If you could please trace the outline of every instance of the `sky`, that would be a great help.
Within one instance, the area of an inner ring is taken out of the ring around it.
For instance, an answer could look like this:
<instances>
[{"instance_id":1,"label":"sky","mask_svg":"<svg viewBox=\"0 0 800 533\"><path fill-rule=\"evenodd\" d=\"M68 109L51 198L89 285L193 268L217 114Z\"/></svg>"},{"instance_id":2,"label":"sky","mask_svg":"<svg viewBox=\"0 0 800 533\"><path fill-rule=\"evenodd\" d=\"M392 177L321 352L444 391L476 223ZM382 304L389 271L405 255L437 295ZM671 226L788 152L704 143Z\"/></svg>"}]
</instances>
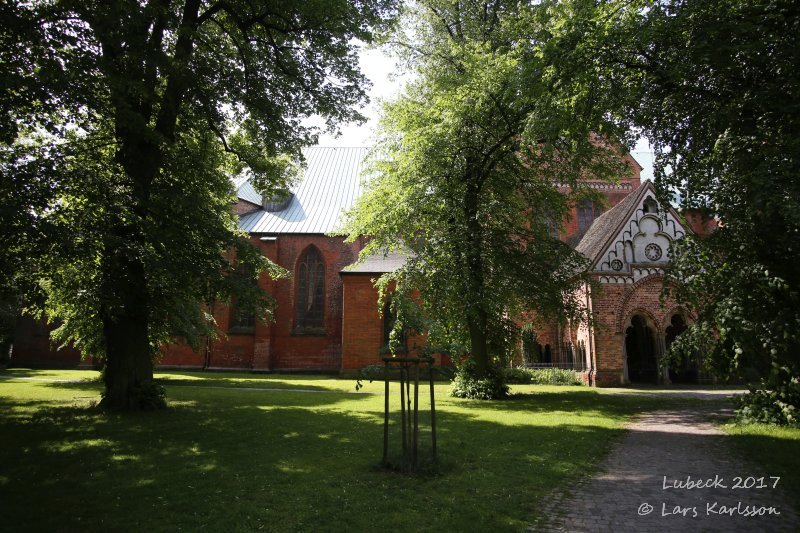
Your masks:
<instances>
[{"instance_id":1,"label":"sky","mask_svg":"<svg viewBox=\"0 0 800 533\"><path fill-rule=\"evenodd\" d=\"M372 145L373 132L378 122L380 99L391 99L399 94L406 77L399 77L394 58L385 55L380 49L362 49L359 55L360 67L365 76L372 82L372 86L368 93L370 103L360 111L368 118L368 122L362 125L350 124L341 124L341 134L338 138L331 135L321 135L319 141L320 146L351 147L368 146Z\"/></svg>"},{"instance_id":2,"label":"sky","mask_svg":"<svg viewBox=\"0 0 800 533\"><path fill-rule=\"evenodd\" d=\"M371 102L360 111L369 119L364 125L351 124L341 124L341 134L337 137L328 134L320 135L319 146L338 147L352 147L369 146L373 144L374 130L378 122L379 110L379 100L384 99L391 99L399 94L404 83L409 77L400 74L393 58L386 55L379 49L361 49L359 56L360 67L365 76L372 82L372 86L368 93ZM653 179L653 152L645 139L640 139L632 151L632 155L644 168L641 173L641 180ZM309 122L322 124L322 120L316 121L312 120Z\"/></svg>"}]
</instances>

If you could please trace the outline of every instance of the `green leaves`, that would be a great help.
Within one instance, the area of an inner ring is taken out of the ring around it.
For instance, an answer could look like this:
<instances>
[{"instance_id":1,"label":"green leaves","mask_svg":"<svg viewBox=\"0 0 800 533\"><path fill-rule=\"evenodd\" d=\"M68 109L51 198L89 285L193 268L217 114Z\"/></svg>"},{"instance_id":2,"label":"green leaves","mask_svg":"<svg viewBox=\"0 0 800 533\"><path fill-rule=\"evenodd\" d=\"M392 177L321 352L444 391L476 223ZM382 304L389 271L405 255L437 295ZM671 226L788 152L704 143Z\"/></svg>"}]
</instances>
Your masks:
<instances>
[{"instance_id":1,"label":"green leaves","mask_svg":"<svg viewBox=\"0 0 800 533\"><path fill-rule=\"evenodd\" d=\"M249 173L256 187L267 195L286 189L297 175L301 148L313 142L318 132L302 125L304 117L318 113L332 129L337 122L361 117L353 107L366 101L366 81L357 68L356 41L368 43L391 22L395 6L391 0L280 1L268 3L234 0L215 2L78 2L61 0L0 5L0 80L6 85L0 93L0 168L4 177L0 190L3 256L0 262L4 294L24 292L31 311L62 320L55 336L59 342L74 342L86 355L122 357L125 346L136 346L136 357L150 358L161 344L180 336L193 344L216 330L208 312L215 302L232 300L268 321L273 300L249 280L246 284L231 274L239 267L278 278L288 274L262 256L236 227L230 174ZM115 339L120 353L109 353L113 335L148 337ZM144 371L134 379L149 379Z\"/></svg>"},{"instance_id":2,"label":"green leaves","mask_svg":"<svg viewBox=\"0 0 800 533\"><path fill-rule=\"evenodd\" d=\"M555 56L566 57L566 50L548 51L543 43L555 21L549 17L545 6L528 6L513 2L450 2L428 1L410 8L403 26L412 30L395 36L396 49L413 66L416 77L401 97L384 105L381 139L372 156L367 191L349 217L345 231L351 240L367 234L371 237L363 255L405 248L412 255L404 268L380 280L382 294L390 284L403 294L419 294L426 320L422 320L433 346L458 356L469 349L483 373L490 358L505 356L513 347L515 326L510 318L531 310L542 316L580 316L579 305L574 296L586 259L550 236L552 224L563 219L574 196L563 194L565 184L575 196L587 193L577 181L588 173L600 180L618 176L624 167L618 153L589 133L614 131L613 125L569 84L562 84ZM578 100L588 113L575 114Z\"/></svg>"},{"instance_id":3,"label":"green leaves","mask_svg":"<svg viewBox=\"0 0 800 533\"><path fill-rule=\"evenodd\" d=\"M798 64L800 19L794 4L786 0L610 1L594 9L592 1L574 0L550 7L562 23L552 26L553 43L545 48L551 58L570 58L552 71L577 90L578 101L600 100L599 108L619 116L619 122L645 134L656 151L655 182L664 203L678 193L682 207L717 220L719 227L710 238L689 237L674 247L667 292L683 304L695 320L690 330L679 338L674 350L700 351L721 375L764 381L769 388L800 372L799 295L800 205L800 146L798 142L800 78L794 65ZM597 91L591 77L602 83ZM573 46L554 46L560 40ZM776 371L773 364L791 371Z\"/></svg>"},{"instance_id":4,"label":"green leaves","mask_svg":"<svg viewBox=\"0 0 800 533\"><path fill-rule=\"evenodd\" d=\"M800 89L800 75L788 66L798 64L800 18L791 2L706 0L701 2L653 3L647 11L618 18L619 51L609 56L630 67L624 75L630 82L630 114L651 140L657 151L656 168L657 184L663 195L679 190L683 207L697 210L719 221L719 227L708 239L691 238L676 247L669 277L676 284L670 291L697 316L693 333L680 341L686 350L693 344L709 352L709 360L722 375L763 381L769 389L800 371L798 324L800 304L800 219L796 216L800 201L800 147L796 134L800 125L800 109L796 104Z\"/></svg>"}]
</instances>

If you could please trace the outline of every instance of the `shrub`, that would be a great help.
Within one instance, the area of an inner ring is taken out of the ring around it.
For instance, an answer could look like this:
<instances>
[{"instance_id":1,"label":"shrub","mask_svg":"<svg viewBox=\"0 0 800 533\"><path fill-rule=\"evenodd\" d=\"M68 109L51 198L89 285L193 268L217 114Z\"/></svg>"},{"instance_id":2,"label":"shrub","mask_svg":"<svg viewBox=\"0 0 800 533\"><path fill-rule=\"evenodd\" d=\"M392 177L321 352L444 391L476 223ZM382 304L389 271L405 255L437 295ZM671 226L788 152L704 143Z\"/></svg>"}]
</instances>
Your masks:
<instances>
[{"instance_id":1,"label":"shrub","mask_svg":"<svg viewBox=\"0 0 800 533\"><path fill-rule=\"evenodd\" d=\"M364 381L368 381L371 383L374 381L384 381L385 364L376 364L363 367L357 372L355 390L358 391L364 386ZM452 381L455 375L453 367L449 366L432 366L431 370L434 380L439 380ZM391 367L389 373L389 380L399 380L399 371L397 367ZM420 365L420 375L423 380L427 379L427 365Z\"/></svg>"},{"instance_id":2,"label":"shrub","mask_svg":"<svg viewBox=\"0 0 800 533\"><path fill-rule=\"evenodd\" d=\"M130 408L134 410L151 411L166 408L166 391L164 387L155 381L145 385L132 388L130 396L132 397ZM104 401L106 397L106 390L101 394ZM102 400L100 406L104 405Z\"/></svg>"},{"instance_id":3,"label":"shrub","mask_svg":"<svg viewBox=\"0 0 800 533\"><path fill-rule=\"evenodd\" d=\"M0 366L6 366L10 361L10 350L11 346L10 343L3 340L4 341L0 341Z\"/></svg>"},{"instance_id":4,"label":"shrub","mask_svg":"<svg viewBox=\"0 0 800 533\"><path fill-rule=\"evenodd\" d=\"M456 373L454 366L450 365L451 366L438 366L433 368L434 372L434 379L439 380L451 381L455 379Z\"/></svg>"},{"instance_id":5,"label":"shrub","mask_svg":"<svg viewBox=\"0 0 800 533\"><path fill-rule=\"evenodd\" d=\"M367 380L371 383L377 380L384 380L385 365L374 364L363 367L357 371L355 390L358 391L364 386L363 381Z\"/></svg>"},{"instance_id":6,"label":"shrub","mask_svg":"<svg viewBox=\"0 0 800 533\"><path fill-rule=\"evenodd\" d=\"M138 408L142 410L151 410L162 409L166 407L166 390L160 383L152 382L143 386L134 392L138 403Z\"/></svg>"},{"instance_id":7,"label":"shrub","mask_svg":"<svg viewBox=\"0 0 800 533\"><path fill-rule=\"evenodd\" d=\"M475 375L475 367L474 363L471 359L467 359L459 364L456 369L455 375L449 395L460 398L489 400L505 398L508 394L509 388L505 381L504 375L501 369L491 366L489 368L486 376L479 378Z\"/></svg>"},{"instance_id":8,"label":"shrub","mask_svg":"<svg viewBox=\"0 0 800 533\"><path fill-rule=\"evenodd\" d=\"M787 383L780 386L773 390L753 390L736 398L737 408L735 412L735 418L738 423L762 423L800 427L800 381L796 376Z\"/></svg>"},{"instance_id":9,"label":"shrub","mask_svg":"<svg viewBox=\"0 0 800 533\"><path fill-rule=\"evenodd\" d=\"M555 368L530 368L519 367L504 369L505 378L507 383L522 384L553 385L565 386L576 385L584 385L583 381L572 370Z\"/></svg>"}]
</instances>

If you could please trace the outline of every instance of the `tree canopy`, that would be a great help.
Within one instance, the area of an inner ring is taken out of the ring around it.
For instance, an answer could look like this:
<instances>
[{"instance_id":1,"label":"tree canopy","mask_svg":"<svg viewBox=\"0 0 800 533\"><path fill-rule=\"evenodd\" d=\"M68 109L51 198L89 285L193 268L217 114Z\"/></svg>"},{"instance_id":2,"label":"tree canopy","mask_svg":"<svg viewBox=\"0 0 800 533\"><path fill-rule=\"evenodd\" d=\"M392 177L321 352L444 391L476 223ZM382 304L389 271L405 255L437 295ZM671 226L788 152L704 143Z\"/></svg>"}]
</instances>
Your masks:
<instances>
[{"instance_id":1,"label":"tree canopy","mask_svg":"<svg viewBox=\"0 0 800 533\"><path fill-rule=\"evenodd\" d=\"M419 294L425 319L411 319L402 298L393 298L393 305L402 307L397 327L417 326L428 331L430 344L458 355L469 353L480 378L489 373L491 358L506 354L512 347L514 319L527 310L542 316L578 316L580 307L575 297L585 259L551 234L576 198L590 194L578 179L591 175L593 179L609 179L626 173L620 152L605 140L617 142L625 136L603 112L597 84L576 72L559 71L552 65L563 67L568 52L553 43L558 4L544 3L534 6L512 1L452 2L429 0L410 6L392 41L401 59L410 66L416 76L399 98L384 105L380 143L373 153L368 188L349 217L347 231L352 240L363 234L372 237L362 255L402 249L410 254L405 267L382 278L381 287L396 286L399 294Z\"/></svg>"},{"instance_id":2,"label":"tree canopy","mask_svg":"<svg viewBox=\"0 0 800 533\"><path fill-rule=\"evenodd\" d=\"M162 403L152 379L152 363L160 344L178 335L192 342L214 331L203 305L236 295L238 302L267 314L271 299L237 273L283 275L283 271L262 257L236 228L230 174L247 171L265 195L286 187L302 146L312 143L317 133L302 122L304 117L318 113L331 128L339 121L361 118L353 106L365 101L366 81L357 69L356 43L372 41L374 31L386 27L394 14L392 0L361 0L252 2L235 0L167 0L95 2L58 0L47 2L3 3L0 7L0 127L0 152L3 267L4 284L24 293L30 309L59 322L56 339L75 343L85 354L105 359L105 405L119 410Z\"/></svg>"},{"instance_id":3,"label":"tree canopy","mask_svg":"<svg viewBox=\"0 0 800 533\"><path fill-rule=\"evenodd\" d=\"M597 66L627 99L627 118L647 136L656 151L656 183L666 200L678 191L681 207L717 219L719 228L707 238L688 237L673 249L668 289L695 319L688 333L681 337L676 349L700 351L721 376L743 379L781 393L785 408L779 419L800 405L800 267L800 89L800 12L796 2L781 0L647 0L639 2L610 3L603 16L592 21L593 31L584 33L583 43L597 50ZM572 23L586 27L586 20Z\"/></svg>"}]
</instances>

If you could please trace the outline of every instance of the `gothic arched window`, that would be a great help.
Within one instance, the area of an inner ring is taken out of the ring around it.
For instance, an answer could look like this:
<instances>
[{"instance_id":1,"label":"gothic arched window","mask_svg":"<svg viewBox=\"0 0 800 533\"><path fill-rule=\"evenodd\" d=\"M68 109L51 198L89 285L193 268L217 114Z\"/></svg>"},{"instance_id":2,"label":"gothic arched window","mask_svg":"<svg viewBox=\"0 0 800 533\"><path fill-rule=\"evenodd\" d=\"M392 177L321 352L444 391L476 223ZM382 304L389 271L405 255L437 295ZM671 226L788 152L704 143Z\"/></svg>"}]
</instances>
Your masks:
<instances>
[{"instance_id":1,"label":"gothic arched window","mask_svg":"<svg viewBox=\"0 0 800 533\"><path fill-rule=\"evenodd\" d=\"M550 212L546 212L543 220L549 236L557 241L559 238L559 224L555 216Z\"/></svg>"},{"instance_id":2,"label":"gothic arched window","mask_svg":"<svg viewBox=\"0 0 800 533\"><path fill-rule=\"evenodd\" d=\"M643 204L643 212L646 214L658 214L659 210L658 208L658 204L652 197L648 197Z\"/></svg>"},{"instance_id":3,"label":"gothic arched window","mask_svg":"<svg viewBox=\"0 0 800 533\"><path fill-rule=\"evenodd\" d=\"M229 328L229 332L233 334L245 334L254 332L256 321L256 316L254 311L245 309L240 306L238 301L235 298L231 303ZM239 265L236 270L232 275L237 278L239 283L247 284L257 288L257 281L254 270L252 268Z\"/></svg>"},{"instance_id":4,"label":"gothic arched window","mask_svg":"<svg viewBox=\"0 0 800 533\"><path fill-rule=\"evenodd\" d=\"M600 214L600 208L593 202L589 200L585 200L579 205L577 210L578 226L578 232L586 232L593 222Z\"/></svg>"},{"instance_id":5,"label":"gothic arched window","mask_svg":"<svg viewBox=\"0 0 800 533\"><path fill-rule=\"evenodd\" d=\"M310 246L301 256L297 266L296 281L296 327L301 329L310 328L324 328L324 289L325 267L322 257L316 247Z\"/></svg>"},{"instance_id":6,"label":"gothic arched window","mask_svg":"<svg viewBox=\"0 0 800 533\"><path fill-rule=\"evenodd\" d=\"M388 298L384 306L383 315L383 332L384 346L388 347L390 345L391 335L397 320L397 315L396 311L392 309L391 300ZM400 346L400 351L404 351L406 346L406 331L401 331L397 340Z\"/></svg>"}]
</instances>

